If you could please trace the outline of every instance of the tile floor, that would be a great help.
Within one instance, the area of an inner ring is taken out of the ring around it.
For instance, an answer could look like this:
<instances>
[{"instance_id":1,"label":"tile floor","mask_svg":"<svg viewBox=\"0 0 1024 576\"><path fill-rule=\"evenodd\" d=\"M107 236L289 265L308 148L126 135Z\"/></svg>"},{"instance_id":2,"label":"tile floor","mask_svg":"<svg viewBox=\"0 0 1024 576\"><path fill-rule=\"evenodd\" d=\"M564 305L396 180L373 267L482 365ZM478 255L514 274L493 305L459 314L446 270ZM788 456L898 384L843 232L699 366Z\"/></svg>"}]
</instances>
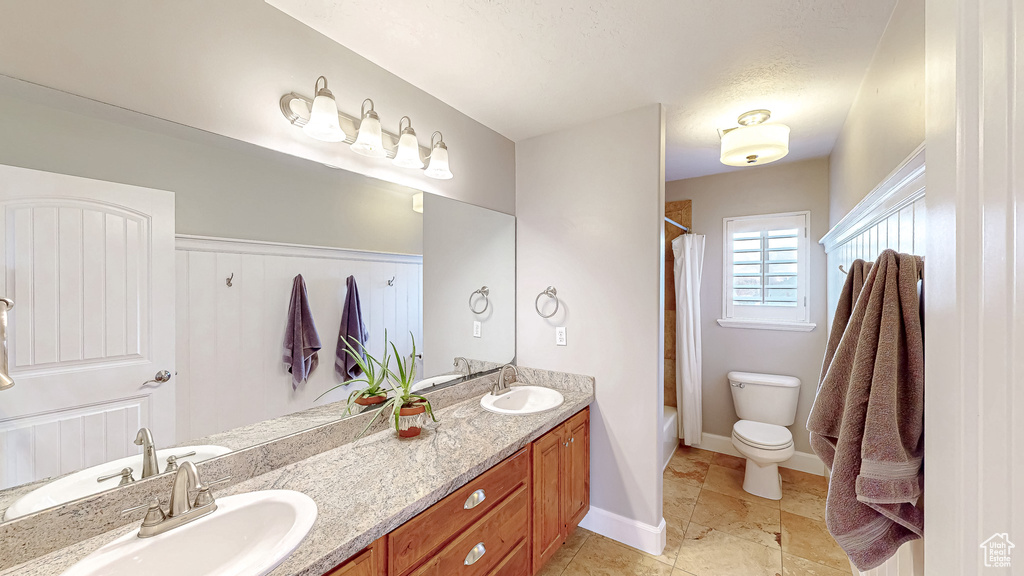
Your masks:
<instances>
[{"instance_id":1,"label":"tile floor","mask_svg":"<svg viewBox=\"0 0 1024 576\"><path fill-rule=\"evenodd\" d=\"M667 526L667 546L661 557L647 554L582 529L577 529L570 539L541 572L539 576L851 576L850 565L845 555L828 533L824 523L826 480L819 476L783 469L783 497L781 501L772 501L748 494L742 490L744 459L681 446L677 450L664 474L664 515Z\"/></svg>"}]
</instances>

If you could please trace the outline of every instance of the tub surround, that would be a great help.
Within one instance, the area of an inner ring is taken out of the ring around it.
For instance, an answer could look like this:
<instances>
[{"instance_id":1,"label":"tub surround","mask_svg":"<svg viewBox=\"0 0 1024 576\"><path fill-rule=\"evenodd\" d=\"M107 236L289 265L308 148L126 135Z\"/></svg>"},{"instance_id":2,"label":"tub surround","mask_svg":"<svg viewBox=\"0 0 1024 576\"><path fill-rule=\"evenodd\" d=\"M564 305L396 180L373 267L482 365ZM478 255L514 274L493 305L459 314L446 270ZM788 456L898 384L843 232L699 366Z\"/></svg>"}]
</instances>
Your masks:
<instances>
[{"instance_id":1,"label":"tub surround","mask_svg":"<svg viewBox=\"0 0 1024 576\"><path fill-rule=\"evenodd\" d=\"M560 389L566 399L559 408L542 414L507 416L485 412L478 400L490 387L485 377L448 389L449 400L431 399L443 407L436 411L441 422L417 439L401 440L389 429L352 441L351 430L346 443L273 469L259 460L263 455L253 450L238 465L246 479L216 491L221 496L274 488L298 490L312 497L319 507L319 518L304 542L272 575L319 576L410 519L589 405L594 399L594 379L589 377L520 368L520 383ZM111 520L90 525L90 516L120 517L120 511L138 502L121 492L112 497L91 499L90 506L72 518L62 519L67 526L61 530L47 530L41 525L30 531L10 529L15 522L3 526L3 560L16 553L24 564L6 568L0 575L38 575L59 573L112 539L138 528L141 510L129 525ZM229 455L206 462L199 469L204 478L217 478L231 473L217 465ZM295 435L307 437L292 446L328 441L320 428ZM165 494L171 479L159 478L146 493ZM364 415L334 423L339 425L365 424ZM77 533L79 542L62 542L60 533ZM461 402L454 398L460 388Z\"/></svg>"},{"instance_id":2,"label":"tub surround","mask_svg":"<svg viewBox=\"0 0 1024 576\"><path fill-rule=\"evenodd\" d=\"M362 414L343 419L344 403L338 402L221 433L194 441L198 443L210 443L239 449L224 456L196 463L203 478L216 479L230 476L230 480L221 485L221 492L227 487L348 443L358 438L373 413ZM147 501L156 496L164 499L170 490L174 475L166 474L152 477L0 524L0 571L135 521L121 515L121 510ZM478 398L490 390L498 378L496 372L425 393L436 409L442 409L472 397ZM40 482L19 489L5 491L0 505L5 508L17 498L45 483ZM384 430L389 423L379 418L368 433ZM543 371L535 371L539 376L543 381ZM566 379L560 375L554 382Z\"/></svg>"}]
</instances>

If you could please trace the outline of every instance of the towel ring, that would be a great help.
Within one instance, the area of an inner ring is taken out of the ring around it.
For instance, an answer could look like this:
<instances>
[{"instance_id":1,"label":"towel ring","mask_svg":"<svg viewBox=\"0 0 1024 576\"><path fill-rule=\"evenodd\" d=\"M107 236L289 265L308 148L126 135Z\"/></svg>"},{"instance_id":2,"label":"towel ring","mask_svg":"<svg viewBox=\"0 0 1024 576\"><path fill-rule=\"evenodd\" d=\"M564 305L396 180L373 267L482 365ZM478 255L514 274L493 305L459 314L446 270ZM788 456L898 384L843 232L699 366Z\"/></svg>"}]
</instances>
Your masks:
<instances>
[{"instance_id":1,"label":"towel ring","mask_svg":"<svg viewBox=\"0 0 1024 576\"><path fill-rule=\"evenodd\" d=\"M559 301L557 297L557 291L553 286L549 286L536 297L535 302L535 308L538 314L543 318L550 318L558 312L559 306ZM550 314L546 315L542 313L539 307L539 301L542 296L546 296L555 300L555 309Z\"/></svg>"},{"instance_id":2,"label":"towel ring","mask_svg":"<svg viewBox=\"0 0 1024 576\"><path fill-rule=\"evenodd\" d=\"M486 285L471 293L469 300L469 307L474 314L483 314L487 309L489 305L489 301L488 297L489 293L489 289ZM476 310L473 303L474 297L478 294L482 297L484 305L482 309Z\"/></svg>"}]
</instances>

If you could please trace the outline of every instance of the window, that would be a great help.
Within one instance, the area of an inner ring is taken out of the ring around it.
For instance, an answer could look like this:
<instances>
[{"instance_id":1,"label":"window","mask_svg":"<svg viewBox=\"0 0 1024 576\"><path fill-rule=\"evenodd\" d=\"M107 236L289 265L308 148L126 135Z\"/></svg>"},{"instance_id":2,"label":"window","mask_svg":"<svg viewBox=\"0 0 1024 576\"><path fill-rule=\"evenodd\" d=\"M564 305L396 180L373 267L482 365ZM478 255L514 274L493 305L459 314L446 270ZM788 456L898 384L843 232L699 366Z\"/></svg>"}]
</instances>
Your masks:
<instances>
[{"instance_id":1,"label":"window","mask_svg":"<svg viewBox=\"0 0 1024 576\"><path fill-rule=\"evenodd\" d=\"M719 322L722 326L753 328L809 331L815 327L809 322L808 287L809 263L809 212L791 213L729 218L724 219L724 235L723 317Z\"/></svg>"}]
</instances>

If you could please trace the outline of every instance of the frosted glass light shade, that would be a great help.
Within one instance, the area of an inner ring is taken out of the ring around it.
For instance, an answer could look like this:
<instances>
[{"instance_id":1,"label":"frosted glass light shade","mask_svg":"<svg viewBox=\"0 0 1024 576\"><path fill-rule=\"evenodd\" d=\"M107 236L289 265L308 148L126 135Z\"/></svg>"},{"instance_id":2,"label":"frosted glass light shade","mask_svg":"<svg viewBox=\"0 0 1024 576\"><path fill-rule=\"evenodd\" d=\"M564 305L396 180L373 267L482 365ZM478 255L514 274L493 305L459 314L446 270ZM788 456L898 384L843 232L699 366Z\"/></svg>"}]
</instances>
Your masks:
<instances>
[{"instance_id":1,"label":"frosted glass light shade","mask_svg":"<svg viewBox=\"0 0 1024 576\"><path fill-rule=\"evenodd\" d=\"M419 153L419 145L415 133L410 129L406 129L402 134L399 140L397 152L395 157L392 162L396 166L404 168L409 168L422 169L424 165Z\"/></svg>"},{"instance_id":2,"label":"frosted glass light shade","mask_svg":"<svg viewBox=\"0 0 1024 576\"><path fill-rule=\"evenodd\" d=\"M313 101L309 120L303 127L303 131L307 136L324 142L338 142L343 141L348 137L340 126L337 106L333 96L328 90L321 90Z\"/></svg>"},{"instance_id":3,"label":"frosted glass light shade","mask_svg":"<svg viewBox=\"0 0 1024 576\"><path fill-rule=\"evenodd\" d=\"M429 161L428 167L426 168L425 175L431 178L448 180L454 177L449 167L449 157L447 148L443 142L439 142L433 147Z\"/></svg>"},{"instance_id":4,"label":"frosted glass light shade","mask_svg":"<svg viewBox=\"0 0 1024 576\"><path fill-rule=\"evenodd\" d=\"M757 124L734 129L724 134L721 143L721 154L720 159L723 164L731 166L747 166L760 165L776 161L786 156L789 151L789 144L790 128L782 124Z\"/></svg>"},{"instance_id":5,"label":"frosted glass light shade","mask_svg":"<svg viewBox=\"0 0 1024 576\"><path fill-rule=\"evenodd\" d=\"M382 158L386 157L386 151L383 144L382 130L379 118L376 113L371 110L364 115L361 121L358 129L356 141L351 145L351 149L355 152L365 156L376 158Z\"/></svg>"},{"instance_id":6,"label":"frosted glass light shade","mask_svg":"<svg viewBox=\"0 0 1024 576\"><path fill-rule=\"evenodd\" d=\"M412 198L412 207L413 211L422 214L423 212L423 192L419 192L414 194Z\"/></svg>"}]
</instances>

